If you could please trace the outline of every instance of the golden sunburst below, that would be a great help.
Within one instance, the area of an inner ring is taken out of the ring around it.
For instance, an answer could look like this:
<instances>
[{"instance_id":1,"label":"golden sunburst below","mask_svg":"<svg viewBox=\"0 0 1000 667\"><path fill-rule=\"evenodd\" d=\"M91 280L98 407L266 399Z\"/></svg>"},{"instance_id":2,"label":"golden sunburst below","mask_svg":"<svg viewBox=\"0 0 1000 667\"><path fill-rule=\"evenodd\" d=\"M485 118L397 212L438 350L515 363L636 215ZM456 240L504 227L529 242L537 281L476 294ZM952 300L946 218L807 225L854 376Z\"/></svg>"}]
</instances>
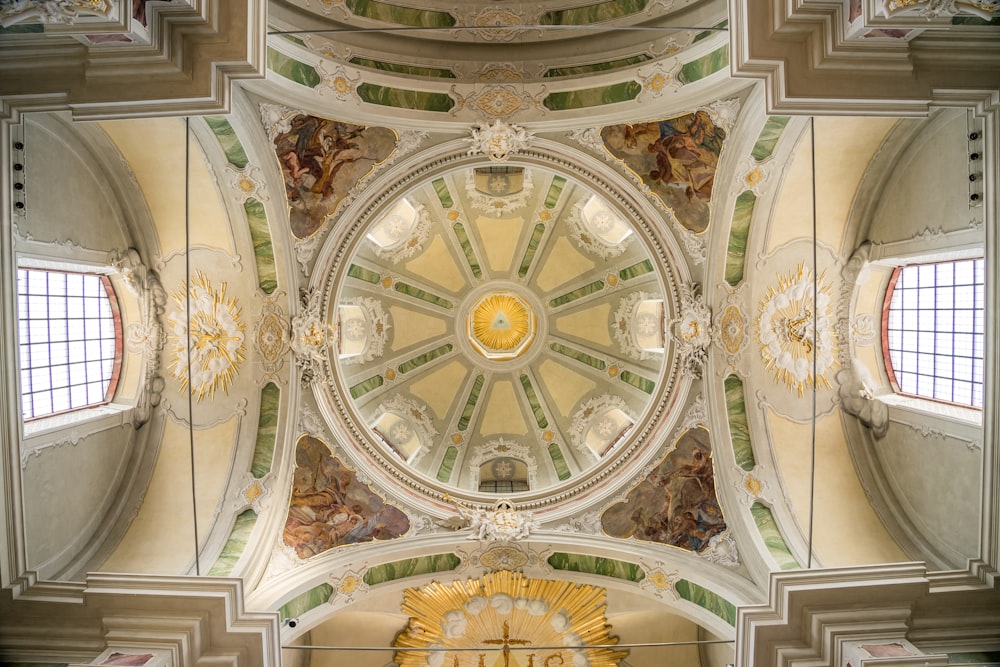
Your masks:
<instances>
[{"instance_id":1,"label":"golden sunburst below","mask_svg":"<svg viewBox=\"0 0 1000 667\"><path fill-rule=\"evenodd\" d=\"M482 297L473 308L469 316L469 332L476 346L486 357L497 358L491 353L507 353L506 358L519 355L530 342L534 332L534 317L529 306L514 294L503 292L493 292Z\"/></svg>"},{"instance_id":2,"label":"golden sunburst below","mask_svg":"<svg viewBox=\"0 0 1000 667\"><path fill-rule=\"evenodd\" d=\"M396 637L394 662L401 667L424 667L428 665L475 667L479 665L517 667L552 665L574 665L574 653L583 652L590 667L614 667L628 655L627 651L608 648L572 648L577 647L615 645L619 639L611 635L605 614L606 589L564 581L530 579L520 573L505 570L486 574L483 578L446 584L434 582L423 587L405 590L402 611L411 617L407 628ZM426 653L419 650L429 647L482 650Z\"/></svg>"}]
</instances>

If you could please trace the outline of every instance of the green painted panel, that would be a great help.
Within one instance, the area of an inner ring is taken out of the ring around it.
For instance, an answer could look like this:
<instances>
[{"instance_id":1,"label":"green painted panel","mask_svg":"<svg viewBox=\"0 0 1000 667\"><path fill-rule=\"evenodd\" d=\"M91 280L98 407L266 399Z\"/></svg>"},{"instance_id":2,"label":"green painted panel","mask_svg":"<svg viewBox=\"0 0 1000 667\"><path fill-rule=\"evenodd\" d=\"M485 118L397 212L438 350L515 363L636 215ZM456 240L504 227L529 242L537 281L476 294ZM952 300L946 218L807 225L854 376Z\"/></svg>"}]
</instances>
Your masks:
<instances>
[{"instance_id":1,"label":"green painted panel","mask_svg":"<svg viewBox=\"0 0 1000 667\"><path fill-rule=\"evenodd\" d=\"M270 382L261 389L260 408L255 446L250 469L252 475L259 479L263 477L271 470L273 453L276 441L280 391L276 383Z\"/></svg>"},{"instance_id":2,"label":"green painted panel","mask_svg":"<svg viewBox=\"0 0 1000 667\"><path fill-rule=\"evenodd\" d=\"M381 275L368 269L353 264L349 267L348 276L374 284L377 284L381 279Z\"/></svg>"},{"instance_id":3,"label":"green painted panel","mask_svg":"<svg viewBox=\"0 0 1000 667\"><path fill-rule=\"evenodd\" d=\"M652 57L644 53L628 57L609 61L577 66L550 68L543 75L544 78L584 75L596 72L610 71L627 67L651 60Z\"/></svg>"},{"instance_id":4,"label":"green painted panel","mask_svg":"<svg viewBox=\"0 0 1000 667\"><path fill-rule=\"evenodd\" d=\"M280 35L285 40L300 46L306 47L304 40L294 35L287 35Z\"/></svg>"},{"instance_id":5,"label":"green painted panel","mask_svg":"<svg viewBox=\"0 0 1000 667\"><path fill-rule=\"evenodd\" d=\"M418 27L449 27L455 25L456 20L450 13L417 9L374 0L345 0L344 3L351 12L358 16L389 23Z\"/></svg>"},{"instance_id":6,"label":"green painted panel","mask_svg":"<svg viewBox=\"0 0 1000 667\"><path fill-rule=\"evenodd\" d=\"M625 268L619 271L619 278L623 280L630 280L651 272L653 271L653 266L651 260L643 260L643 261Z\"/></svg>"},{"instance_id":7,"label":"green painted panel","mask_svg":"<svg viewBox=\"0 0 1000 667\"><path fill-rule=\"evenodd\" d=\"M788 547L773 516L771 509L759 502L755 502L750 509L752 516L769 552L778 564L781 570L799 569L801 567Z\"/></svg>"},{"instance_id":8,"label":"green painted panel","mask_svg":"<svg viewBox=\"0 0 1000 667\"><path fill-rule=\"evenodd\" d=\"M563 355L602 371L606 369L606 362L589 354L579 351L559 343L551 343L550 348L555 352Z\"/></svg>"},{"instance_id":9,"label":"green painted panel","mask_svg":"<svg viewBox=\"0 0 1000 667\"><path fill-rule=\"evenodd\" d=\"M606 0L606 1L584 6L546 12L540 19L539 23L545 25L581 25L618 19L644 10L649 0Z\"/></svg>"},{"instance_id":10,"label":"green painted panel","mask_svg":"<svg viewBox=\"0 0 1000 667\"><path fill-rule=\"evenodd\" d=\"M247 509L237 516L231 533L219 557L208 573L209 576L229 576L233 571L248 542L249 538L258 516L253 510Z\"/></svg>"},{"instance_id":11,"label":"green painted panel","mask_svg":"<svg viewBox=\"0 0 1000 667\"><path fill-rule=\"evenodd\" d=\"M449 300L403 282L395 282L394 289L402 294L416 298L441 307L449 309L453 307L453 303Z\"/></svg>"},{"instance_id":12,"label":"green painted panel","mask_svg":"<svg viewBox=\"0 0 1000 667\"><path fill-rule=\"evenodd\" d=\"M545 230L545 226L540 223L535 226L522 259L518 272L519 277L524 278L527 273L540 245L541 239Z\"/></svg>"},{"instance_id":13,"label":"green painted panel","mask_svg":"<svg viewBox=\"0 0 1000 667\"><path fill-rule=\"evenodd\" d=\"M652 394L655 388L655 382L632 372L627 370L623 370L618 377L624 382L638 388L648 394Z\"/></svg>"},{"instance_id":14,"label":"green painted panel","mask_svg":"<svg viewBox=\"0 0 1000 667\"><path fill-rule=\"evenodd\" d=\"M373 390L379 387L385 382L381 375L377 375L350 387L350 393L352 398L356 399Z\"/></svg>"},{"instance_id":15,"label":"green painted panel","mask_svg":"<svg viewBox=\"0 0 1000 667\"><path fill-rule=\"evenodd\" d=\"M531 383L529 376L525 374L521 374L519 378L526 397L532 410L533 415L539 428L544 429L548 427L548 422L535 391Z\"/></svg>"},{"instance_id":16,"label":"green painted panel","mask_svg":"<svg viewBox=\"0 0 1000 667\"><path fill-rule=\"evenodd\" d=\"M472 272L476 278L482 278L482 273L480 264L464 227L461 223L456 222L452 227L457 238Z\"/></svg>"},{"instance_id":17,"label":"green painted panel","mask_svg":"<svg viewBox=\"0 0 1000 667\"><path fill-rule=\"evenodd\" d=\"M379 105L405 109L411 109L438 112L447 112L454 106L455 102L449 95L442 93L410 90L383 86L363 82L357 89L358 96L366 102Z\"/></svg>"},{"instance_id":18,"label":"green painted panel","mask_svg":"<svg viewBox=\"0 0 1000 667\"><path fill-rule=\"evenodd\" d=\"M573 301L604 289L604 281L598 280L576 289L571 292L558 297L550 301L550 307L555 308L564 305Z\"/></svg>"},{"instance_id":19,"label":"green painted panel","mask_svg":"<svg viewBox=\"0 0 1000 667\"><path fill-rule=\"evenodd\" d=\"M571 472L565 460L565 458L557 442L548 444L548 450L559 480L563 481L567 479L571 476Z\"/></svg>"},{"instance_id":20,"label":"green painted panel","mask_svg":"<svg viewBox=\"0 0 1000 667\"><path fill-rule=\"evenodd\" d=\"M693 42L697 42L707 38L713 35L717 34L718 30L704 30L696 35ZM719 29L724 29L728 28L729 21L727 19L712 27Z\"/></svg>"},{"instance_id":21,"label":"green painted panel","mask_svg":"<svg viewBox=\"0 0 1000 667\"><path fill-rule=\"evenodd\" d=\"M277 274L268 222L263 203L252 197L243 202L254 250L255 261L258 275L259 288L266 294L272 294L277 287Z\"/></svg>"},{"instance_id":22,"label":"green painted panel","mask_svg":"<svg viewBox=\"0 0 1000 667\"><path fill-rule=\"evenodd\" d=\"M322 79L315 68L307 64L298 61L270 47L267 50L267 68L285 78L305 86L312 88L316 87Z\"/></svg>"},{"instance_id":23,"label":"green painted panel","mask_svg":"<svg viewBox=\"0 0 1000 667\"><path fill-rule=\"evenodd\" d=\"M553 209L556 205L566 183L566 179L559 176L555 176L551 183L544 202L544 206L549 209Z\"/></svg>"},{"instance_id":24,"label":"green painted panel","mask_svg":"<svg viewBox=\"0 0 1000 667\"><path fill-rule=\"evenodd\" d=\"M442 206L447 209L453 207L453 201L446 183L443 178L433 179L432 184Z\"/></svg>"},{"instance_id":25,"label":"green painted panel","mask_svg":"<svg viewBox=\"0 0 1000 667\"><path fill-rule=\"evenodd\" d=\"M486 378L482 375L478 375L474 383L467 400L460 419L458 423L458 429L463 432L468 426L471 420L475 406L479 399L480 393Z\"/></svg>"},{"instance_id":26,"label":"green painted panel","mask_svg":"<svg viewBox=\"0 0 1000 667\"><path fill-rule=\"evenodd\" d=\"M329 584L322 584L298 596L279 608L280 619L296 618L317 607L328 602L334 591L333 587Z\"/></svg>"},{"instance_id":27,"label":"green painted panel","mask_svg":"<svg viewBox=\"0 0 1000 667\"><path fill-rule=\"evenodd\" d=\"M461 563L461 559L454 553L432 555L386 563L368 568L363 577L363 581L370 586L409 577L456 570Z\"/></svg>"},{"instance_id":28,"label":"green painted panel","mask_svg":"<svg viewBox=\"0 0 1000 667\"><path fill-rule=\"evenodd\" d=\"M695 60L684 64L679 73L677 78L680 83L687 84L697 81L728 67L729 59L729 48L728 43L718 49Z\"/></svg>"},{"instance_id":29,"label":"green painted panel","mask_svg":"<svg viewBox=\"0 0 1000 667\"><path fill-rule=\"evenodd\" d=\"M229 163L239 169L245 168L248 163L246 153L233 128L224 117L216 116L207 116L203 118L215 135Z\"/></svg>"},{"instance_id":30,"label":"green painted panel","mask_svg":"<svg viewBox=\"0 0 1000 667\"><path fill-rule=\"evenodd\" d=\"M44 26L41 24L17 24L7 27L0 26L0 34L33 34L44 33Z\"/></svg>"},{"instance_id":31,"label":"green painted panel","mask_svg":"<svg viewBox=\"0 0 1000 667\"><path fill-rule=\"evenodd\" d=\"M975 16L961 15L963 16L956 15L951 18L952 25L964 25L987 26L995 26L1000 25L1000 16L994 16L989 20L988 20Z\"/></svg>"},{"instance_id":32,"label":"green painted panel","mask_svg":"<svg viewBox=\"0 0 1000 667\"><path fill-rule=\"evenodd\" d=\"M394 63L359 57L353 57L349 62L352 64L373 69L408 75L409 76L418 76L440 78L455 78L455 74L450 70L439 68L424 67Z\"/></svg>"},{"instance_id":33,"label":"green painted panel","mask_svg":"<svg viewBox=\"0 0 1000 667\"><path fill-rule=\"evenodd\" d=\"M735 458L738 465L746 471L752 470L755 465L755 459L750 438L743 385L741 379L735 375L731 375L726 378L724 383L728 417Z\"/></svg>"},{"instance_id":34,"label":"green painted panel","mask_svg":"<svg viewBox=\"0 0 1000 667\"><path fill-rule=\"evenodd\" d=\"M725 275L726 280L730 285L735 286L743 280L745 259L749 230L756 201L756 196L751 190L746 190L738 196L735 205L727 249Z\"/></svg>"},{"instance_id":35,"label":"green painted panel","mask_svg":"<svg viewBox=\"0 0 1000 667\"><path fill-rule=\"evenodd\" d=\"M455 446L449 446L446 450L437 474L438 481L445 482L449 481L457 458L458 450Z\"/></svg>"},{"instance_id":36,"label":"green painted panel","mask_svg":"<svg viewBox=\"0 0 1000 667\"><path fill-rule=\"evenodd\" d=\"M790 116L770 116L763 127L751 152L752 157L758 161L763 160L771 155L782 132L790 120Z\"/></svg>"},{"instance_id":37,"label":"green painted panel","mask_svg":"<svg viewBox=\"0 0 1000 667\"><path fill-rule=\"evenodd\" d=\"M399 372L404 374L413 370L435 359L450 353L453 349L453 345L449 343L421 355L403 363L398 366Z\"/></svg>"},{"instance_id":38,"label":"green painted panel","mask_svg":"<svg viewBox=\"0 0 1000 667\"><path fill-rule=\"evenodd\" d=\"M630 562L588 555L555 552L546 560L553 569L580 572L621 579L637 583L645 578L645 572L641 566Z\"/></svg>"},{"instance_id":39,"label":"green painted panel","mask_svg":"<svg viewBox=\"0 0 1000 667\"><path fill-rule=\"evenodd\" d=\"M702 607L726 621L730 625L735 627L736 617L736 606L716 593L685 579L680 579L675 584L674 588L681 597Z\"/></svg>"},{"instance_id":40,"label":"green painted panel","mask_svg":"<svg viewBox=\"0 0 1000 667\"><path fill-rule=\"evenodd\" d=\"M543 104L548 110L561 111L593 107L628 101L635 99L641 91L642 85L635 81L626 81L607 86L569 91L551 93L543 100Z\"/></svg>"}]
</instances>

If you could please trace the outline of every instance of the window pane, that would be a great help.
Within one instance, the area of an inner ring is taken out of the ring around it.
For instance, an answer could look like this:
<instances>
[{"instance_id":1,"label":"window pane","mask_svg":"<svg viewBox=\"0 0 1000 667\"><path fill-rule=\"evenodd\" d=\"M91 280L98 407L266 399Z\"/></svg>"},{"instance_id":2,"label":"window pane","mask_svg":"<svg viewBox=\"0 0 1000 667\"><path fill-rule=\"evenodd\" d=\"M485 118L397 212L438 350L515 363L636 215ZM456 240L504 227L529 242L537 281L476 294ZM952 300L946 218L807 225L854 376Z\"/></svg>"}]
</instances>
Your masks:
<instances>
[{"instance_id":1,"label":"window pane","mask_svg":"<svg viewBox=\"0 0 1000 667\"><path fill-rule=\"evenodd\" d=\"M900 392L982 408L983 399L984 259L906 266L898 270L893 293L887 296L889 306L886 316L888 360Z\"/></svg>"},{"instance_id":2,"label":"window pane","mask_svg":"<svg viewBox=\"0 0 1000 667\"><path fill-rule=\"evenodd\" d=\"M90 275L29 269L18 269L18 286L19 340L22 400L22 416L26 419L103 402L107 397L116 360L121 356L121 344L104 278L96 274Z\"/></svg>"}]
</instances>

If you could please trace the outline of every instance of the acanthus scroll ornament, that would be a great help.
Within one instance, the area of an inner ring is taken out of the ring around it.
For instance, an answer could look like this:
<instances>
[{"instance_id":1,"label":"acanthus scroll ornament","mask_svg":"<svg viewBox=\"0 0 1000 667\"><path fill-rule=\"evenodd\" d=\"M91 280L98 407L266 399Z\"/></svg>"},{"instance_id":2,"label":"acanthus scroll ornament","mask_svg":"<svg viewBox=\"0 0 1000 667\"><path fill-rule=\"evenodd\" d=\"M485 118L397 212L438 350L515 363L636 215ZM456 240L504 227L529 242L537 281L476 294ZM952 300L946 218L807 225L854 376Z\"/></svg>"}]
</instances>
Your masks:
<instances>
[{"instance_id":1,"label":"acanthus scroll ornament","mask_svg":"<svg viewBox=\"0 0 1000 667\"><path fill-rule=\"evenodd\" d=\"M677 347L684 369L697 379L702 377L708 349L712 341L713 330L711 310L706 306L699 284L681 285L680 292L681 301L680 316L671 320L668 326L668 330Z\"/></svg>"}]
</instances>

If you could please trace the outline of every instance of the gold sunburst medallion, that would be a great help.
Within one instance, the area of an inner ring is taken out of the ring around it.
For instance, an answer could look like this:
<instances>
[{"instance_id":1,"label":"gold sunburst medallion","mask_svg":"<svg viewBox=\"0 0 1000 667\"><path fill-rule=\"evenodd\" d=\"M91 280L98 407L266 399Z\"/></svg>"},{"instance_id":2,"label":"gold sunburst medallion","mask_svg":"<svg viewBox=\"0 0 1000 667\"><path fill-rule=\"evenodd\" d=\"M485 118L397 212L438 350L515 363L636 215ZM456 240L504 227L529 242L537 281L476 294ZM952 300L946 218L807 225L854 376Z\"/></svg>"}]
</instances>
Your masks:
<instances>
[{"instance_id":1,"label":"gold sunburst medallion","mask_svg":"<svg viewBox=\"0 0 1000 667\"><path fill-rule=\"evenodd\" d=\"M413 667L431 665L471 667L484 664L508 667L585 664L591 667L612 667L620 664L629 652L606 647L618 643L618 638L611 635L605 614L606 589L564 581L531 579L518 572L505 570L488 574L479 579L444 584L436 582L404 592L402 611L410 616L408 627L396 637L394 662L401 667ZM438 648L433 654L420 649ZM452 652L439 649L466 649Z\"/></svg>"},{"instance_id":2,"label":"gold sunburst medallion","mask_svg":"<svg viewBox=\"0 0 1000 667\"><path fill-rule=\"evenodd\" d=\"M534 333L534 317L529 306L514 294L503 292L494 292L484 296L471 310L469 322L469 332L476 346L484 356L495 358L510 358L524 352Z\"/></svg>"}]
</instances>

